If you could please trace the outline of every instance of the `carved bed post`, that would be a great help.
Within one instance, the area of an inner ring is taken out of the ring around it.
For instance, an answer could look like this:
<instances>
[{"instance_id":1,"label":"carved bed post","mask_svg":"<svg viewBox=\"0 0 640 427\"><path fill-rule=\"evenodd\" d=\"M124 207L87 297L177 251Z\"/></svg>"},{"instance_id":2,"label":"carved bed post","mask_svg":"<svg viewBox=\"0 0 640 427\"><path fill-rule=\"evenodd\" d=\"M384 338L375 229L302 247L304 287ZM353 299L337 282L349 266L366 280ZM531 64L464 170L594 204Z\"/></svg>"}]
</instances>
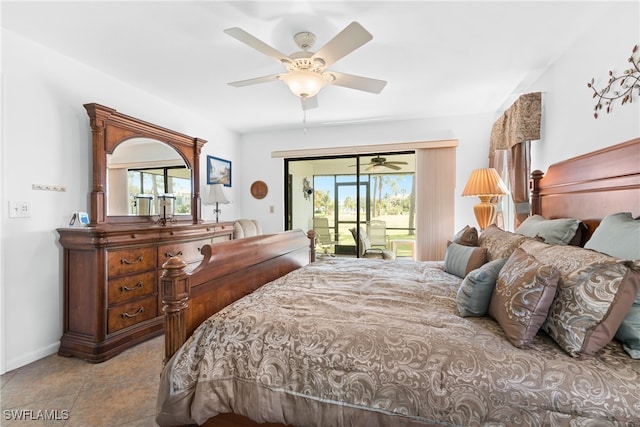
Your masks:
<instances>
[{"instance_id":1,"label":"carved bed post","mask_svg":"<svg viewBox=\"0 0 640 427\"><path fill-rule=\"evenodd\" d=\"M316 239L315 234L316 234L314 230L309 230L307 233L307 236L309 239L310 252L309 250L310 256L309 261L311 262L315 262L315 243Z\"/></svg>"},{"instance_id":2,"label":"carved bed post","mask_svg":"<svg viewBox=\"0 0 640 427\"><path fill-rule=\"evenodd\" d=\"M189 290L190 292L188 276L184 270L187 264L180 257L172 257L162 265L164 269L161 279L161 286L163 310L165 317L165 357L163 363L166 363L186 340L187 335L186 312L188 306Z\"/></svg>"},{"instance_id":3,"label":"carved bed post","mask_svg":"<svg viewBox=\"0 0 640 427\"><path fill-rule=\"evenodd\" d=\"M543 178L544 174L541 170L536 170L531 173L530 185L531 209L531 214L541 214L541 205L540 184L540 180Z\"/></svg>"}]
</instances>

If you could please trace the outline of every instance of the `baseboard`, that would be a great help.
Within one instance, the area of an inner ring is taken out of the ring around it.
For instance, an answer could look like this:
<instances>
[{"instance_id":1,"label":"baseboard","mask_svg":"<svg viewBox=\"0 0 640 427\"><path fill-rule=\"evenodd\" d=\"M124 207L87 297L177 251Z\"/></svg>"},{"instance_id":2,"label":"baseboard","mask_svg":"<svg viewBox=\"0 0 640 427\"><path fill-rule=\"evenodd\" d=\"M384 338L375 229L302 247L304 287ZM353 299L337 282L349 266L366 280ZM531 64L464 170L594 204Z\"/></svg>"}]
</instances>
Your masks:
<instances>
[{"instance_id":1,"label":"baseboard","mask_svg":"<svg viewBox=\"0 0 640 427\"><path fill-rule=\"evenodd\" d=\"M36 361L53 354L57 353L58 349L60 345L60 341L56 342L16 358L6 361L6 368L7 372L11 371Z\"/></svg>"}]
</instances>

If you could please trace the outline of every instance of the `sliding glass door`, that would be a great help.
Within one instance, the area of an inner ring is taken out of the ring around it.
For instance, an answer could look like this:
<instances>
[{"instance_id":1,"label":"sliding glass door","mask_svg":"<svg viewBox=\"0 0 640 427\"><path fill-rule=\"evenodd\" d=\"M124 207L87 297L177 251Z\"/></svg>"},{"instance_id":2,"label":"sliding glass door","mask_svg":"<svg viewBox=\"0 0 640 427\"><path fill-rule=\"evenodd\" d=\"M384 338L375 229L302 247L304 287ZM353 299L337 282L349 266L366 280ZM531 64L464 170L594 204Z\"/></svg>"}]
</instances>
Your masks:
<instances>
[{"instance_id":1,"label":"sliding glass door","mask_svg":"<svg viewBox=\"0 0 640 427\"><path fill-rule=\"evenodd\" d=\"M372 154L323 158L285 159L285 169L287 173L287 205L285 209L287 229L314 229L317 235L321 235L320 250L329 255L356 255L355 242L351 229L359 227L367 236L374 247L399 250L398 256L413 256L412 246L405 241L415 239L414 214L415 210L414 179L415 165L414 152L400 153ZM394 240L405 242L405 244L394 244Z\"/></svg>"}]
</instances>

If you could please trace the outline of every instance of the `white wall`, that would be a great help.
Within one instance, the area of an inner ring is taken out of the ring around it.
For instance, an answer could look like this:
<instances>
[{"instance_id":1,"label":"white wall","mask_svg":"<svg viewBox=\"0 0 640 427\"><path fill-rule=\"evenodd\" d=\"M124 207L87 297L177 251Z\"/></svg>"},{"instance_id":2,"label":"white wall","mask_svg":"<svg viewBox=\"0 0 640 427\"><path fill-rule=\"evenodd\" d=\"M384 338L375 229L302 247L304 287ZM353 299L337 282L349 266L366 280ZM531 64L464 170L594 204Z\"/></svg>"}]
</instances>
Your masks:
<instances>
[{"instance_id":1,"label":"white wall","mask_svg":"<svg viewBox=\"0 0 640 427\"><path fill-rule=\"evenodd\" d=\"M83 107L84 103L95 102L114 108L123 113L208 141L202 151L200 183L206 183L206 153L237 162L237 135L223 129L211 122L86 66L33 43L7 30L2 30L2 211L0 285L2 290L1 372L13 369L57 351L62 331L62 252L55 229L67 225L73 211L89 209L88 198L91 188L91 135L88 116ZM29 201L32 211L30 218L8 218L8 201ZM32 191L32 184L53 184L66 187L66 192ZM223 219L233 219L238 215L242 204L236 203L224 207ZM203 206L203 219L214 219L213 207ZM237 200L234 188L224 190L231 200ZM239 170L234 169L234 180Z\"/></svg>"},{"instance_id":2,"label":"white wall","mask_svg":"<svg viewBox=\"0 0 640 427\"><path fill-rule=\"evenodd\" d=\"M543 119L541 140L532 143L532 170L538 169L544 171L552 163L635 138L640 137L640 97L637 92L633 103L620 106L620 100L614 101L611 114L601 111L597 120L593 116L593 109L597 101L592 98L592 91L586 85L593 77L599 90L607 83L609 70L613 70L617 76L632 65L627 62L634 46L640 42L640 2L625 2L611 9L609 15L600 16L601 27L589 29L582 39L545 72L532 86L530 92L539 91L543 92Z\"/></svg>"},{"instance_id":3,"label":"white wall","mask_svg":"<svg viewBox=\"0 0 640 427\"><path fill-rule=\"evenodd\" d=\"M241 136L242 168L240 183L243 188L249 188L254 180L264 180L270 187L268 198L260 200L253 199L248 192L242 191L243 207L262 223L265 232L275 232L284 229L284 159L270 157L273 151L331 147L336 147L398 143L447 139L458 139L456 177L456 228L469 224L476 224L472 206L477 203L476 199L459 197L471 169L488 166L488 153L490 132L495 118L495 112L481 115L464 116L361 125L308 128L306 135L303 130L265 132L257 134L246 134ZM269 206L275 206L275 213L269 214Z\"/></svg>"}]
</instances>

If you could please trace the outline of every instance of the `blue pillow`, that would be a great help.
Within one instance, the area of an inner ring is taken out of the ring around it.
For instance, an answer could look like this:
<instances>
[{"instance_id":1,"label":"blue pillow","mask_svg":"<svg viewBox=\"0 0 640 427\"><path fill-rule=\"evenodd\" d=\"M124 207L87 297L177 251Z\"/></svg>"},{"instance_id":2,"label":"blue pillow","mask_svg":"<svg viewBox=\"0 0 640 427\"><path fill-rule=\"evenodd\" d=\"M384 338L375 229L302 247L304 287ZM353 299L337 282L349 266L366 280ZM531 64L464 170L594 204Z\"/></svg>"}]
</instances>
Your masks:
<instances>
[{"instance_id":1,"label":"blue pillow","mask_svg":"<svg viewBox=\"0 0 640 427\"><path fill-rule=\"evenodd\" d=\"M487 262L487 249L485 248L466 246L460 244L449 242L445 253L444 264L444 268L447 273L463 278L470 272L475 269L478 268Z\"/></svg>"},{"instance_id":2,"label":"blue pillow","mask_svg":"<svg viewBox=\"0 0 640 427\"><path fill-rule=\"evenodd\" d=\"M456 301L458 310L461 317L480 317L485 315L488 311L492 294L500 271L506 262L508 258L502 258L490 262L470 272L464 279L457 293Z\"/></svg>"},{"instance_id":3,"label":"blue pillow","mask_svg":"<svg viewBox=\"0 0 640 427\"><path fill-rule=\"evenodd\" d=\"M583 247L594 250L612 256L628 260L640 260L640 220L634 220L631 213L627 212L623 212L606 216L600 223L589 240Z\"/></svg>"},{"instance_id":4,"label":"blue pillow","mask_svg":"<svg viewBox=\"0 0 640 427\"><path fill-rule=\"evenodd\" d=\"M576 234L580 223L579 220L570 218L554 219L546 219L539 215L534 215L527 218L515 231L515 233L524 235L530 237L542 237L546 243L553 244L566 245L570 243Z\"/></svg>"},{"instance_id":5,"label":"blue pillow","mask_svg":"<svg viewBox=\"0 0 640 427\"><path fill-rule=\"evenodd\" d=\"M625 317L621 325L618 329L615 336L618 340L622 342L625 350L633 359L640 359L640 290L632 306Z\"/></svg>"}]
</instances>

